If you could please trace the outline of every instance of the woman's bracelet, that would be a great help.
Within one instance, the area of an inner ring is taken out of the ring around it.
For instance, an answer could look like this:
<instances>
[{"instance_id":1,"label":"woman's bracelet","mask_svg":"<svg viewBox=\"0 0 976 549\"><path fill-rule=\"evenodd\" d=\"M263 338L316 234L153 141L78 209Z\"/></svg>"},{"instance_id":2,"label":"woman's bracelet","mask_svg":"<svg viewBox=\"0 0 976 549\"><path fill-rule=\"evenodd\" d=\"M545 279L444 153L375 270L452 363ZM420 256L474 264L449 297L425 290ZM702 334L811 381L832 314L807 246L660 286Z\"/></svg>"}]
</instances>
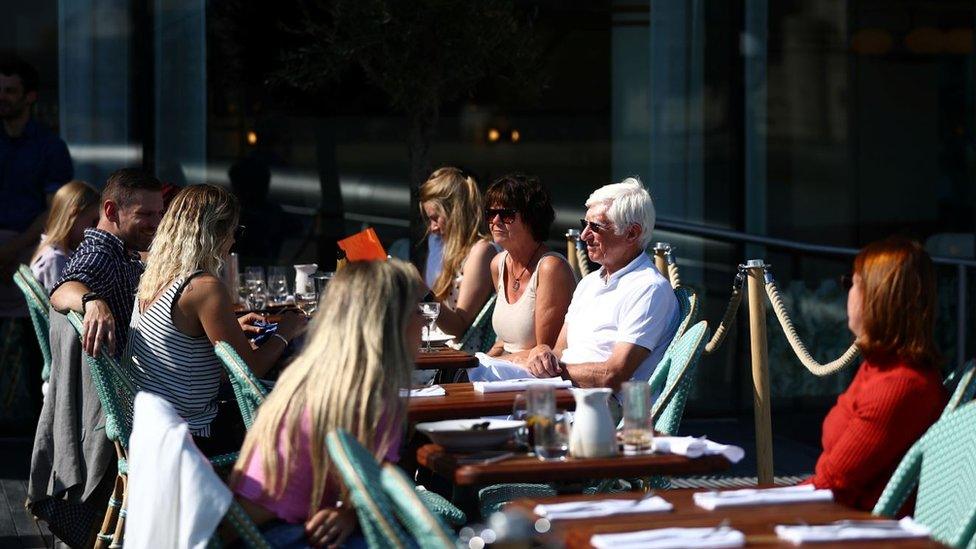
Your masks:
<instances>
[{"instance_id":1,"label":"woman's bracelet","mask_svg":"<svg viewBox=\"0 0 976 549\"><path fill-rule=\"evenodd\" d=\"M289 345L289 341L283 336L278 333L274 333L270 335L279 339L284 343L286 347Z\"/></svg>"}]
</instances>

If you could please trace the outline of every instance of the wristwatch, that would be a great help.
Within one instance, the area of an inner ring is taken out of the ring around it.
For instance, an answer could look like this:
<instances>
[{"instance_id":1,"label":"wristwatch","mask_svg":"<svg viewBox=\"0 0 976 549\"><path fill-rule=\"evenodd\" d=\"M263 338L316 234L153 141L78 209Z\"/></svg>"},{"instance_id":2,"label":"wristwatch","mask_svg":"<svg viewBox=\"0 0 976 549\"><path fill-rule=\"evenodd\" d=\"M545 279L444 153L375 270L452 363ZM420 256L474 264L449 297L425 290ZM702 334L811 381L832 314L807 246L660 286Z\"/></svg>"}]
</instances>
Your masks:
<instances>
[{"instance_id":1,"label":"wristwatch","mask_svg":"<svg viewBox=\"0 0 976 549\"><path fill-rule=\"evenodd\" d=\"M91 301L100 300L105 300L95 292L87 292L82 297L82 311L84 314L86 304Z\"/></svg>"}]
</instances>

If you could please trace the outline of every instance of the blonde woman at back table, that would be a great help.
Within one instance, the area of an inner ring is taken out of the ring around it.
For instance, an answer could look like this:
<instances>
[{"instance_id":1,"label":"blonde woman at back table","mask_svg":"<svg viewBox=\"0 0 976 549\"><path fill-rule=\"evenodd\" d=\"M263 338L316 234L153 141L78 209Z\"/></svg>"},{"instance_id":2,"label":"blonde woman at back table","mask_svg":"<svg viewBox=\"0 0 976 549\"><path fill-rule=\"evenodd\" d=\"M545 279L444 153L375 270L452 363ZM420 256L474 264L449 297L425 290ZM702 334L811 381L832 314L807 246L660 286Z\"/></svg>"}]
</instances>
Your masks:
<instances>
[{"instance_id":1,"label":"blonde woman at back table","mask_svg":"<svg viewBox=\"0 0 976 549\"><path fill-rule=\"evenodd\" d=\"M30 268L33 274L49 293L60 277L69 257L84 238L84 229L96 227L99 218L100 198L99 191L87 183L79 180L73 180L60 187L52 199L50 210L40 242L31 260Z\"/></svg>"},{"instance_id":2,"label":"blonde woman at back table","mask_svg":"<svg viewBox=\"0 0 976 549\"><path fill-rule=\"evenodd\" d=\"M537 345L555 345L577 282L564 256L550 250L545 244L555 216L549 193L536 178L519 174L511 174L497 179L488 189L485 196L485 217L493 238L504 250L491 261L491 273L493 284L498 291L492 322L498 340L488 354L500 357L519 363L526 359L529 351Z\"/></svg>"},{"instance_id":3,"label":"blonde woman at back table","mask_svg":"<svg viewBox=\"0 0 976 549\"><path fill-rule=\"evenodd\" d=\"M348 431L379 460L397 462L406 416L406 399L400 397L400 390L409 387L423 324L417 304L426 290L417 270L408 263L393 259L386 261L355 262L338 272L322 296L319 311L309 328L308 342L299 356L289 365L260 409L256 421L248 433L230 482L240 501L274 547L328 546L333 547L366 546L362 536L349 537L358 525L354 509L343 493L341 481L334 471L324 442L328 433L340 428Z\"/></svg>"},{"instance_id":4,"label":"blonde woman at back table","mask_svg":"<svg viewBox=\"0 0 976 549\"><path fill-rule=\"evenodd\" d=\"M441 310L436 325L444 332L459 338L467 331L493 291L489 270L490 262L497 252L484 230L481 194L473 177L454 167L445 167L434 171L420 189L420 199L422 212L428 226L428 234L439 234L443 241L443 253L442 270L432 288L435 299L441 303Z\"/></svg>"}]
</instances>

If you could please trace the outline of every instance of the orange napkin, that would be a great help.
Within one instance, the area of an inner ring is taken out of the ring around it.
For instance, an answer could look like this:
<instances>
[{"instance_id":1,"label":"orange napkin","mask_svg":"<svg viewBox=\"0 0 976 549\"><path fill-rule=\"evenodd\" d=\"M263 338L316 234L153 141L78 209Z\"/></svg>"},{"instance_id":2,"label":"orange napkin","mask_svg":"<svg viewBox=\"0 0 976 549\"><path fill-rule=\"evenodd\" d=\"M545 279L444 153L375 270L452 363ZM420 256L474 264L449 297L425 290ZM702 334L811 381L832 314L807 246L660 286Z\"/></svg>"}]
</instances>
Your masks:
<instances>
[{"instance_id":1,"label":"orange napkin","mask_svg":"<svg viewBox=\"0 0 976 549\"><path fill-rule=\"evenodd\" d=\"M387 260L387 254L373 228L367 228L367 229L338 241L338 245L346 254L346 258L351 261Z\"/></svg>"}]
</instances>

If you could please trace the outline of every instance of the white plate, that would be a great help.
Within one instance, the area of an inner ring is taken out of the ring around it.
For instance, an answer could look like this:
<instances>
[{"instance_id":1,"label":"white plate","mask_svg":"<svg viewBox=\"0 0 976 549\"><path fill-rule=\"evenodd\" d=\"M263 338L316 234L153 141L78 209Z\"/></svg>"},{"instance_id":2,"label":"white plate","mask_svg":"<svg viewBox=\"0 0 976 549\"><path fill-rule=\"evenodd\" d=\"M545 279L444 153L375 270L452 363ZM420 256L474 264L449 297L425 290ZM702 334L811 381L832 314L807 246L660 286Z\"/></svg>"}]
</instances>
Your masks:
<instances>
[{"instance_id":1,"label":"white plate","mask_svg":"<svg viewBox=\"0 0 976 549\"><path fill-rule=\"evenodd\" d=\"M453 335L445 334L439 331L433 331L428 338L427 333L424 333L423 338L424 343L429 340L434 345L443 344L455 338Z\"/></svg>"},{"instance_id":2,"label":"white plate","mask_svg":"<svg viewBox=\"0 0 976 549\"><path fill-rule=\"evenodd\" d=\"M416 429L426 435L435 443L449 449L462 450L490 448L501 445L514 435L517 430L525 425L524 421L516 420L480 418L476 419L446 420L442 421L421 423L416 425ZM472 430L473 425L487 422L490 423L486 429Z\"/></svg>"}]
</instances>

